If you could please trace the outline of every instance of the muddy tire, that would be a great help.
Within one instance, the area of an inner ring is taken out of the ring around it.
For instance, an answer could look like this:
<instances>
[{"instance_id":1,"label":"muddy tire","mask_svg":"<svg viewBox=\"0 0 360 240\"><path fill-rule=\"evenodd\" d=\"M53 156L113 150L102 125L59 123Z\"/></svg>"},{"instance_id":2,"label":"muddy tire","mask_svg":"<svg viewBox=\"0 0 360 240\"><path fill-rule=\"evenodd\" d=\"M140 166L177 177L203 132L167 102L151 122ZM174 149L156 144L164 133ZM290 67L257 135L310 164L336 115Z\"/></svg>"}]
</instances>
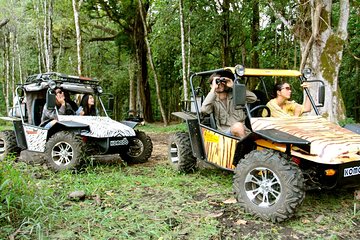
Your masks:
<instances>
[{"instance_id":1,"label":"muddy tire","mask_svg":"<svg viewBox=\"0 0 360 240\"><path fill-rule=\"evenodd\" d=\"M141 131L135 131L136 133L136 137L134 138L129 139L129 145L119 153L120 156L125 162L130 163L144 163L148 161L152 153L153 147L152 142L150 137L143 132Z\"/></svg>"},{"instance_id":2,"label":"muddy tire","mask_svg":"<svg viewBox=\"0 0 360 240\"><path fill-rule=\"evenodd\" d=\"M197 163L196 159L193 155L191 146L190 141L189 133L179 132L178 132L171 136L169 143L168 152L168 158L170 162L174 169L181 172L186 173L194 172L196 169Z\"/></svg>"},{"instance_id":3,"label":"muddy tire","mask_svg":"<svg viewBox=\"0 0 360 240\"><path fill-rule=\"evenodd\" d=\"M245 158L240 161L235 170L233 187L236 199L244 210L265 221L280 222L294 215L295 210L302 202L305 196L303 175L297 165L280 155L280 153L265 149L261 151L255 150L246 155Z\"/></svg>"},{"instance_id":4,"label":"muddy tire","mask_svg":"<svg viewBox=\"0 0 360 240\"><path fill-rule=\"evenodd\" d=\"M10 130L0 131L0 161L5 159L8 156L13 153L15 154L15 157L21 150L17 145L16 139L14 131Z\"/></svg>"},{"instance_id":5,"label":"muddy tire","mask_svg":"<svg viewBox=\"0 0 360 240\"><path fill-rule=\"evenodd\" d=\"M46 143L45 150L45 154L44 156L46 160L47 164L52 170L57 171L70 170L78 168L84 159L85 155L84 153L85 149L85 145L80 137L70 132L58 132L49 138L48 142Z\"/></svg>"}]
</instances>

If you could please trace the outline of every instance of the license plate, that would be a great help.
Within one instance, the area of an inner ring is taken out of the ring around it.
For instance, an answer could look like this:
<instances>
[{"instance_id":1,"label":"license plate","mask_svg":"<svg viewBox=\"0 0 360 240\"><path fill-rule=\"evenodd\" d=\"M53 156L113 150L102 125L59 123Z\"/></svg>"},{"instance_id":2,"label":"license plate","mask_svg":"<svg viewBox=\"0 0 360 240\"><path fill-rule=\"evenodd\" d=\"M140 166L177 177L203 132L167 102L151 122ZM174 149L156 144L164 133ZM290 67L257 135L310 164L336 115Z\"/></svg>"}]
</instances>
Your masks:
<instances>
[{"instance_id":1,"label":"license plate","mask_svg":"<svg viewBox=\"0 0 360 240\"><path fill-rule=\"evenodd\" d=\"M110 142L110 146L114 146L127 145L129 143L127 139L125 138L121 140L111 140Z\"/></svg>"},{"instance_id":2,"label":"license plate","mask_svg":"<svg viewBox=\"0 0 360 240\"><path fill-rule=\"evenodd\" d=\"M357 175L360 175L360 166L354 166L356 167L345 168L344 171L344 177L349 177Z\"/></svg>"}]
</instances>

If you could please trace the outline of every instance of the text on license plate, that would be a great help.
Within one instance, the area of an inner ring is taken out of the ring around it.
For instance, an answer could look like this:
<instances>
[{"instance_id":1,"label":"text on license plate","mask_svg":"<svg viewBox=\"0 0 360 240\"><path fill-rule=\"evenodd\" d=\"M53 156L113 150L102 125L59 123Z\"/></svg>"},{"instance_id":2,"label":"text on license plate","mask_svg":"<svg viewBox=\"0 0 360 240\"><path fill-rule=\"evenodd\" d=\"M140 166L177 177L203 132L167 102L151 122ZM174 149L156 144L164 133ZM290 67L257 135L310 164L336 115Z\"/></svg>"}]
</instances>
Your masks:
<instances>
[{"instance_id":1,"label":"text on license plate","mask_svg":"<svg viewBox=\"0 0 360 240\"><path fill-rule=\"evenodd\" d=\"M344 171L344 177L348 177L358 175L360 175L360 166L354 166L356 167L345 168Z\"/></svg>"}]
</instances>

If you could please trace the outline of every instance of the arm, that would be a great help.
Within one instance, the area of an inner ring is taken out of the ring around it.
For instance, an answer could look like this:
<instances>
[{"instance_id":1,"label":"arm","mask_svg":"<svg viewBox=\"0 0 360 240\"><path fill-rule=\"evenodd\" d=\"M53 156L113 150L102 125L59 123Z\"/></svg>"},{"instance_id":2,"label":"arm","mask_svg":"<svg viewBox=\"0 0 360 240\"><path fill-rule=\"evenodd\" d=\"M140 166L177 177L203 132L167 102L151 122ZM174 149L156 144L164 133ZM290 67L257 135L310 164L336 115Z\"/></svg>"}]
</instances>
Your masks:
<instances>
[{"instance_id":1,"label":"arm","mask_svg":"<svg viewBox=\"0 0 360 240\"><path fill-rule=\"evenodd\" d=\"M304 91L304 95L305 99L303 104L302 105L298 104L295 109L294 114L296 116L300 116L304 113L312 111L311 110L311 103L309 98L305 92ZM308 88L309 87L309 83L308 83L305 82L300 85L304 88Z\"/></svg>"},{"instance_id":2,"label":"arm","mask_svg":"<svg viewBox=\"0 0 360 240\"><path fill-rule=\"evenodd\" d=\"M204 114L209 114L213 112L213 105L216 98L216 96L215 92L210 91L204 100L204 101L201 107L200 112Z\"/></svg>"},{"instance_id":3,"label":"arm","mask_svg":"<svg viewBox=\"0 0 360 240\"><path fill-rule=\"evenodd\" d=\"M246 99L247 103L252 103L256 101L257 100L257 96L252 92L248 90L246 90Z\"/></svg>"},{"instance_id":4,"label":"arm","mask_svg":"<svg viewBox=\"0 0 360 240\"><path fill-rule=\"evenodd\" d=\"M48 110L47 108L47 104L45 104L43 108L41 119L41 122L43 122L50 119L56 119L56 111L54 110Z\"/></svg>"},{"instance_id":5,"label":"arm","mask_svg":"<svg viewBox=\"0 0 360 240\"><path fill-rule=\"evenodd\" d=\"M216 98L216 94L215 91L218 86L216 83L215 77L212 83L210 92L208 94L204 100L201 107L200 112L204 114L209 114L213 112L213 105Z\"/></svg>"}]
</instances>

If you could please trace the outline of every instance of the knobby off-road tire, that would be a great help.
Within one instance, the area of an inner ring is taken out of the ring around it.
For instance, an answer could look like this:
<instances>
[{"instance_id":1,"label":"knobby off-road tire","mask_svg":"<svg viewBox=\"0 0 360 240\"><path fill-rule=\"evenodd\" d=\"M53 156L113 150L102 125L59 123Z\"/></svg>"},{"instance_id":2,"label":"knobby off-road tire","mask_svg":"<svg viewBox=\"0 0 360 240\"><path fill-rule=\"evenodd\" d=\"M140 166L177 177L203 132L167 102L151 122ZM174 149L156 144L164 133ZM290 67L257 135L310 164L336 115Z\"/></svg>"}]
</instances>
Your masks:
<instances>
[{"instance_id":1,"label":"knobby off-road tire","mask_svg":"<svg viewBox=\"0 0 360 240\"><path fill-rule=\"evenodd\" d=\"M14 131L10 130L0 131L0 161L3 160L12 153L14 153L17 155L20 151L21 149L17 146L16 137Z\"/></svg>"},{"instance_id":2,"label":"knobby off-road tire","mask_svg":"<svg viewBox=\"0 0 360 240\"><path fill-rule=\"evenodd\" d=\"M239 163L236 167L233 186L236 198L242 208L246 211L265 221L280 222L290 217L294 214L296 209L302 202L305 196L303 174L297 165L283 157L277 152L265 149L261 151L255 150L246 155Z\"/></svg>"},{"instance_id":3,"label":"knobby off-road tire","mask_svg":"<svg viewBox=\"0 0 360 240\"><path fill-rule=\"evenodd\" d=\"M74 133L68 132L58 132L51 137L46 144L45 149L45 158L49 167L50 168L55 171L70 170L78 168L82 162L85 158L85 145L82 140L80 136L75 135Z\"/></svg>"},{"instance_id":4,"label":"knobby off-road tire","mask_svg":"<svg viewBox=\"0 0 360 240\"><path fill-rule=\"evenodd\" d=\"M171 136L169 144L168 154L168 158L170 162L174 169L181 172L186 173L194 172L196 169L197 162L195 157L193 155L191 146L190 141L189 133L179 132L178 132Z\"/></svg>"},{"instance_id":5,"label":"knobby off-road tire","mask_svg":"<svg viewBox=\"0 0 360 240\"><path fill-rule=\"evenodd\" d=\"M153 145L150 137L143 132L141 131L135 131L136 133L136 138L133 138L129 139L129 144L126 148L121 150L119 155L125 162L132 163L144 163L148 161L152 153L153 147Z\"/></svg>"}]
</instances>

